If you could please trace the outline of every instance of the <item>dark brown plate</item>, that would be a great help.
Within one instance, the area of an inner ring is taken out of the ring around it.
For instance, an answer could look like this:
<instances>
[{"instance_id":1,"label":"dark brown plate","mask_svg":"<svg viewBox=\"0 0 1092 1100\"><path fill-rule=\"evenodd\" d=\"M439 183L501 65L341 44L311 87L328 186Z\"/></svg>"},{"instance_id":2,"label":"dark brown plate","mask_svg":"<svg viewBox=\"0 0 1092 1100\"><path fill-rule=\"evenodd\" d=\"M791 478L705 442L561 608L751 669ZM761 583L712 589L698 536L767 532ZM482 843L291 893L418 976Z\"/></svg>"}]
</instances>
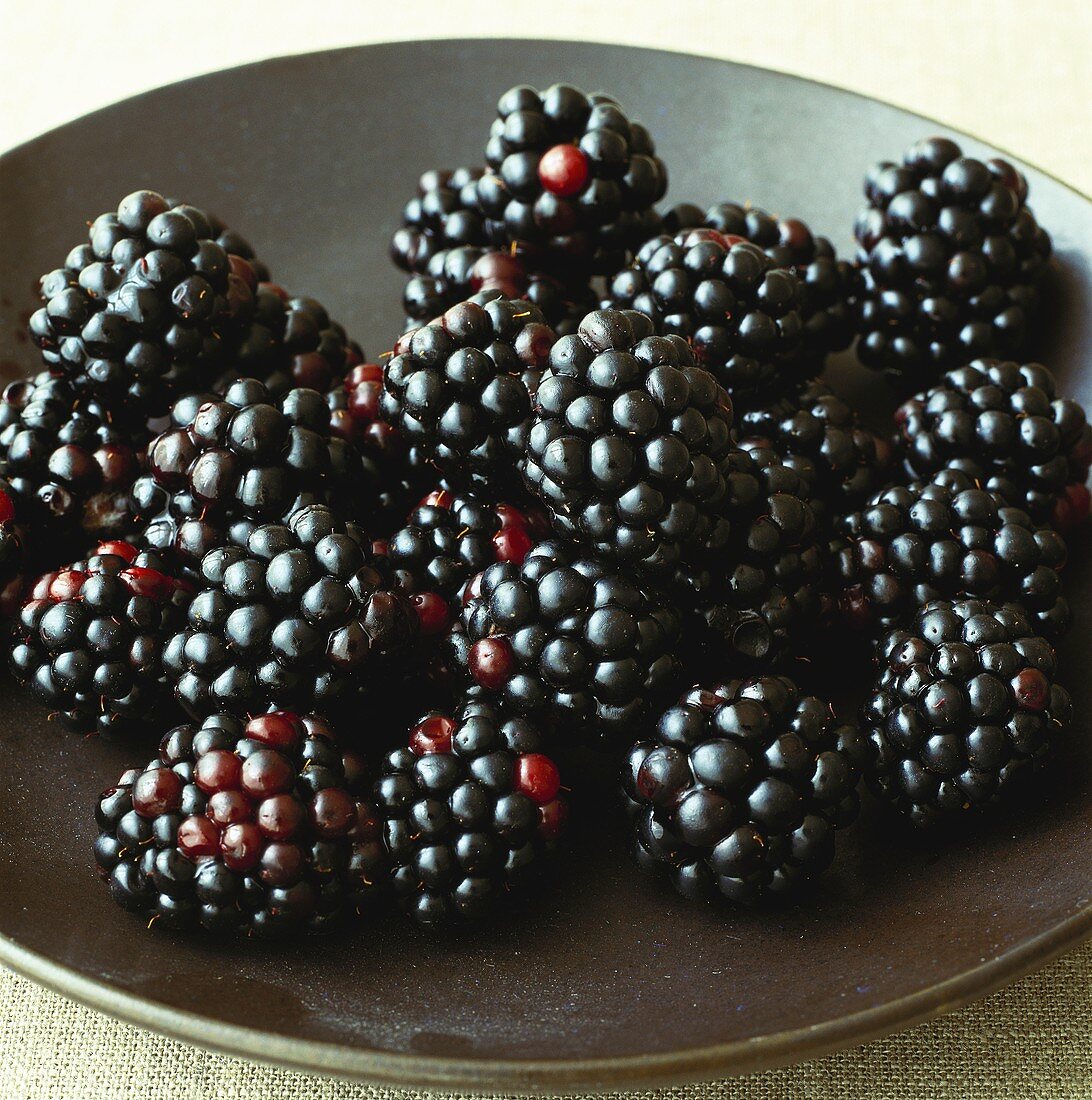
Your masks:
<instances>
[{"instance_id":1,"label":"dark brown plate","mask_svg":"<svg viewBox=\"0 0 1092 1100\"><path fill-rule=\"evenodd\" d=\"M44 984L129 1021L215 1048L268 1061L400 1084L514 1090L649 1085L757 1069L821 1054L943 1012L1012 980L1092 933L1091 681L1073 658L1090 650L1092 570L1083 556L1069 571L1078 624L1065 650L1079 722L1040 803L946 841L909 838L871 816L847 837L833 871L801 905L761 914L689 905L633 869L614 809L587 813L553 891L544 888L487 931L432 938L393 920L365 933L275 949L257 944L213 947L145 929L115 909L90 867L91 805L98 790L150 751L65 737L8 684L0 718L0 959ZM777 212L802 215L847 250L863 169L938 127L886 105L786 76L694 57L574 43L440 42L378 46L278 60L193 80L111 107L19 147L0 160L0 212L5 263L0 275L0 359L9 370L33 370L34 354L22 335L36 275L58 264L90 216L146 185L213 209L246 234L285 284L320 297L377 355L399 329L399 278L385 260L386 241L420 170L475 161L498 92L519 81L545 85L559 79L609 89L650 126L672 171L672 200L750 199ZM1092 203L1041 172L1029 169L1034 208L1055 237L1060 262L1047 358L1073 393L1092 401L1092 370L1082 369L1092 350ZM841 368L842 387L861 394L862 372Z\"/></svg>"}]
</instances>

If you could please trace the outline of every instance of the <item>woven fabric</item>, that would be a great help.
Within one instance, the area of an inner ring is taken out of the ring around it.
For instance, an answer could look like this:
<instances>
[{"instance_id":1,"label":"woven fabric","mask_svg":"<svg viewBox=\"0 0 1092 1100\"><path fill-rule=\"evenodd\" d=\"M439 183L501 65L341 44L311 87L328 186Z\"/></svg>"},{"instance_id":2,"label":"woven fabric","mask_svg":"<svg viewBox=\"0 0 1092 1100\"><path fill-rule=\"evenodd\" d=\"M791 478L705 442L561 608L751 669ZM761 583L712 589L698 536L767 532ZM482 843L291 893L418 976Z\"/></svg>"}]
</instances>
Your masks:
<instances>
[{"instance_id":1,"label":"woven fabric","mask_svg":"<svg viewBox=\"0 0 1092 1100\"><path fill-rule=\"evenodd\" d=\"M250 6L188 0L186 27L213 30L176 35L151 65L130 63L146 46L146 20L132 19L133 0L103 0L89 5L23 5L0 37L0 148L147 86L271 55L368 41L490 33L612 41L710 53L813 77L892 101L975 133L1092 191L1092 164L1085 139L1092 130L1087 50L1092 36L1092 6L1085 0L1062 0L1030 5L1024 0L843 0L807 5L797 0L627 0L623 21L616 3L593 5L577 0L520 6L518 19L498 18L498 6L427 0L375 6L354 0L323 0L320 13L283 0L266 0L259 20ZM772 1073L648 1094L678 1100L978 1100L1092 1098L1092 948L1091 944L1004 991L959 1012L853 1051ZM0 969L0 1096L6 1100L395 1100L422 1095L303 1076L211 1054L110 1020ZM55 95L56 74L86 71L89 43L93 43L95 75L79 84L79 95Z\"/></svg>"},{"instance_id":2,"label":"woven fabric","mask_svg":"<svg viewBox=\"0 0 1092 1100\"><path fill-rule=\"evenodd\" d=\"M856 1049L777 1071L641 1095L669 1100L972 1100L1073 1100L1092 1096L1092 949L1091 943L994 996L950 1015ZM0 971L0 1095L7 1100L400 1100L413 1100L425 1093L358 1085L260 1066L206 1052L126 1025L81 1007L8 972Z\"/></svg>"}]
</instances>

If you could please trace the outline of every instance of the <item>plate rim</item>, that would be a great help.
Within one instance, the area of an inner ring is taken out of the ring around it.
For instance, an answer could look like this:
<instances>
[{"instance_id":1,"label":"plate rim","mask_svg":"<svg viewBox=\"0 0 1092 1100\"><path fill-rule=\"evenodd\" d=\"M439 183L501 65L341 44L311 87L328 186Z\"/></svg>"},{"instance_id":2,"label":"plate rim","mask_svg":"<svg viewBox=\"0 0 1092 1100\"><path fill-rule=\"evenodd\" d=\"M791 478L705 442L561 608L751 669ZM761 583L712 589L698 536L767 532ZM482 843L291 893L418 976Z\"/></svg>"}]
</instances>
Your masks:
<instances>
[{"instance_id":1,"label":"plate rim","mask_svg":"<svg viewBox=\"0 0 1092 1100\"><path fill-rule=\"evenodd\" d=\"M381 47L447 45L485 42L518 45L596 45L666 57L692 58L755 72L771 74L799 83L829 89L866 102L878 104L920 120L954 135L977 142L1039 174L1092 204L1092 194L1037 163L988 138L878 96L873 96L835 82L806 76L784 69L737 60L695 50L676 50L614 42L599 38L578 40L562 37L511 37L483 35L473 38L441 37L416 39L394 38L291 53L281 53L234 65L221 67L150 88L91 110L0 150L0 171L10 156L96 116L125 104L133 103L171 89L182 88L212 77L305 58L321 57Z\"/></svg>"},{"instance_id":2,"label":"plate rim","mask_svg":"<svg viewBox=\"0 0 1092 1100\"><path fill-rule=\"evenodd\" d=\"M518 1089L531 1094L554 1094L560 1089L598 1091L665 1086L779 1068L855 1047L952 1012L1017 981L1092 938L1092 900L1045 931L942 981L880 1005L812 1025L728 1042L657 1053L600 1058L528 1059L456 1058L351 1047L324 1041L303 1039L229 1023L127 992L31 949L0 932L0 964L41 987L125 1023L220 1054L290 1070L390 1086L488 1091ZM788 71L695 51L672 50L591 39L579 42L562 37L507 38L485 35L473 38L392 39L272 56L193 75L106 104L0 151L0 176L16 155L115 108L229 73L375 48L437 46L487 42L523 46L598 45L664 57L692 58L821 87L902 113L946 133L980 143L1040 175L1092 206L1092 194L991 140L876 96Z\"/></svg>"},{"instance_id":3,"label":"plate rim","mask_svg":"<svg viewBox=\"0 0 1092 1100\"><path fill-rule=\"evenodd\" d=\"M389 1086L486 1091L520 1090L529 1094L554 1095L560 1090L602 1092L630 1088L654 1088L780 1068L856 1047L962 1008L1036 971L1067 951L1092 937L1092 908L1090 904L1042 933L944 981L880 1005L828 1021L746 1039L658 1053L605 1058L523 1059L460 1058L364 1049L263 1031L176 1009L117 988L31 950L0 933L0 963L38 985L123 1022L213 1052L291 1070Z\"/></svg>"}]
</instances>

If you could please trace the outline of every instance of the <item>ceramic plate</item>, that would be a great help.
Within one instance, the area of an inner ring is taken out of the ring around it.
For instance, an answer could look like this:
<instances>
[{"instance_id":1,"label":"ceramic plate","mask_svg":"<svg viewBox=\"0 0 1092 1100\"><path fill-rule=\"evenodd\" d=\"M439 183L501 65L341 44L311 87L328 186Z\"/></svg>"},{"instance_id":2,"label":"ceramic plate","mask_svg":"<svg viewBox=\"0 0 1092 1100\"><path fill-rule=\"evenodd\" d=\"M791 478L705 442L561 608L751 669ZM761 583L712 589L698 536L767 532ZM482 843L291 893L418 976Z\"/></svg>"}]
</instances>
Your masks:
<instances>
[{"instance_id":1,"label":"ceramic plate","mask_svg":"<svg viewBox=\"0 0 1092 1100\"><path fill-rule=\"evenodd\" d=\"M689 905L634 869L616 807L593 808L577 782L583 824L554 890L541 890L489 929L435 937L398 922L289 949L252 944L211 946L153 931L115 909L91 867L92 805L98 791L151 751L66 737L7 683L0 706L0 959L45 985L132 1022L241 1056L379 1081L488 1090L642 1086L765 1068L854 1044L964 1003L1016 978L1092 933L1091 681L1076 660L1092 644L1092 566L1082 557L1068 571L1077 624L1064 649L1078 722L1041 804L949 842L919 840L865 824L847 835L834 868L802 905L760 914ZM276 60L191 80L118 104L39 138L0 157L0 363L8 375L36 370L36 353L23 335L38 275L54 267L82 235L84 222L134 188L149 187L214 210L251 240L281 283L321 298L375 356L390 346L400 327L400 278L386 259L387 241L418 174L427 167L476 163L499 92L520 81L543 87L558 80L610 91L650 128L671 173L670 201L750 200L776 212L801 216L847 251L865 167L940 129L935 123L868 99L772 72L688 56L575 43L451 41L376 46ZM1044 359L1062 375L1066 390L1092 404L1092 202L1032 168L1032 206L1054 237L1059 260ZM836 368L838 386L861 401L863 372ZM994 152L967 138L972 155Z\"/></svg>"}]
</instances>

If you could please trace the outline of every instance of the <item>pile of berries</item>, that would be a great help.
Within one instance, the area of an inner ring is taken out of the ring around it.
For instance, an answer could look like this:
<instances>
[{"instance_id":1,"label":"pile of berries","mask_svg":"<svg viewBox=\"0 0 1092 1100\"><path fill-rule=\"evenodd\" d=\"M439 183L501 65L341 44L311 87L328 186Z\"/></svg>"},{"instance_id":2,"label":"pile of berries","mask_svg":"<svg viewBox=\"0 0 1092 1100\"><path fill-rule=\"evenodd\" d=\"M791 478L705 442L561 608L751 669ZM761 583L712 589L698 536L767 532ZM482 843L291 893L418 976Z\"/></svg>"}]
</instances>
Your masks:
<instances>
[{"instance_id":1,"label":"pile of berries","mask_svg":"<svg viewBox=\"0 0 1092 1100\"><path fill-rule=\"evenodd\" d=\"M1050 262L1050 239L1029 210L1027 181L1011 164L968 158L948 139L932 138L868 174L853 261L802 222L729 200L657 210L668 180L651 135L611 97L561 84L504 92L473 166L424 172L389 247L408 282L375 362L315 300L285 292L238 234L198 208L143 190L123 198L41 281L42 304L29 323L43 368L0 395L0 613L11 620L12 673L69 731L146 740L150 750L97 799L94 857L115 901L155 925L195 933L296 936L401 909L426 927L479 920L564 863L569 781L592 783L580 752L613 754L621 786L588 792L629 807L636 860L689 897L755 904L797 889L828 866L870 787L878 813L948 828L1004 799L1025 798L1063 735L1070 708L1053 649L1071 621L1061 579L1069 544L1088 515L1092 427L1043 365L1017 362L1034 333L1039 277ZM915 390L884 427L867 426L822 377L828 356L855 342L859 359ZM828 634L858 634L864 700L857 723L799 685Z\"/></svg>"}]
</instances>

